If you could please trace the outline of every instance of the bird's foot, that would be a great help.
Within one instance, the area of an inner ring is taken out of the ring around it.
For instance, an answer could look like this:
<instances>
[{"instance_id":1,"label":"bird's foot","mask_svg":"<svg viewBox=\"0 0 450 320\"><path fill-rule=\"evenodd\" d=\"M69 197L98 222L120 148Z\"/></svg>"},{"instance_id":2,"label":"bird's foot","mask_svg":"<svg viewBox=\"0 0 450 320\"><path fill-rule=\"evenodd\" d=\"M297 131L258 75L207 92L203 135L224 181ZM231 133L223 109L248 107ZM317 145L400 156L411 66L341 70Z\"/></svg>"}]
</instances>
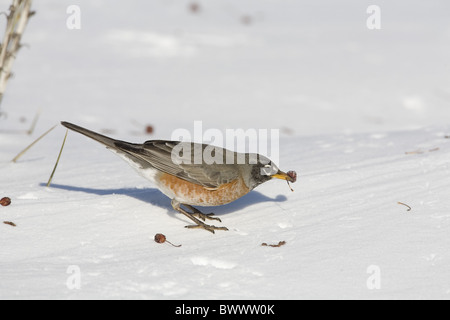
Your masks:
<instances>
[{"instance_id":1,"label":"bird's foot","mask_svg":"<svg viewBox=\"0 0 450 320\"><path fill-rule=\"evenodd\" d=\"M202 220L202 221L209 220L216 220L220 222L221 222L221 219L217 217L216 218L214 213L205 214L203 213L199 210L194 207L189 205L184 205L192 211L192 216L194 216Z\"/></svg>"},{"instance_id":2,"label":"bird's foot","mask_svg":"<svg viewBox=\"0 0 450 320\"><path fill-rule=\"evenodd\" d=\"M210 232L214 234L215 232L215 230L219 230L228 231L228 228L224 227L217 227L213 225L208 225L198 220L197 225L191 225L185 226L186 228L193 229L203 229Z\"/></svg>"},{"instance_id":3,"label":"bird's foot","mask_svg":"<svg viewBox=\"0 0 450 320\"><path fill-rule=\"evenodd\" d=\"M219 230L228 231L228 228L224 227L217 227L213 225L208 225L201 221L201 220L205 221L206 219L211 220L216 220L220 222L222 221L216 217L215 218L213 213L208 214L204 214L197 209L189 205L182 204L193 212L187 212L185 209L181 208L181 203L173 199L172 201L172 205L175 210L181 213L187 217L195 223L195 225L186 226L186 228L193 229L203 229L210 232L214 234L215 230Z\"/></svg>"},{"instance_id":4,"label":"bird's foot","mask_svg":"<svg viewBox=\"0 0 450 320\"><path fill-rule=\"evenodd\" d=\"M214 213L205 214L200 212L193 212L192 215L202 220L203 221L207 220L205 219L212 220L216 220L220 222L221 222L221 219L217 217L214 216Z\"/></svg>"}]
</instances>

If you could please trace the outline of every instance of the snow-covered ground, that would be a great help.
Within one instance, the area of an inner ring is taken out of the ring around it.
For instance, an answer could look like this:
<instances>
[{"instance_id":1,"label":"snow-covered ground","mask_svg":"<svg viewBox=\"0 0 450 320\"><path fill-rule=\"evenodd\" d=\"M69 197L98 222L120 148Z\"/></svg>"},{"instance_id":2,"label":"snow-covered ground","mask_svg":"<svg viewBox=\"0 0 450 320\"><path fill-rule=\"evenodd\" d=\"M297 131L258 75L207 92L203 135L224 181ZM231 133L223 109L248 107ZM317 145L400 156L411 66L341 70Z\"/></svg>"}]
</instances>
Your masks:
<instances>
[{"instance_id":1,"label":"snow-covered ground","mask_svg":"<svg viewBox=\"0 0 450 320\"><path fill-rule=\"evenodd\" d=\"M368 30L366 8L374 3L366 1L236 1L198 1L200 11L189 11L189 1L77 1L81 11L81 30L68 30L66 9L73 2L42 0L32 4L37 13L30 21L13 72L1 108L9 117L0 119L0 195L12 198L12 205L0 208L0 221L13 221L16 227L0 223L0 299L54 298L59 299L102 298L189 299L416 298L450 298L450 165L450 69L450 5L444 1L376 1L381 10L381 30ZM127 141L140 142L150 139L169 139L176 128L193 129L194 121L202 121L204 128L280 129L280 168L295 171L300 175L292 193L284 181L269 181L232 204L204 210L218 214L230 231L211 233L183 228L191 222L172 210L169 200L110 151L80 135L70 132L51 187L45 188L66 131L60 126L13 164L10 160L43 132L64 119ZM39 109L42 115L32 136L23 134ZM155 233L163 233L179 248L153 242ZM261 243L274 244L286 240L282 247L264 247ZM153 125L154 134L145 134L145 125ZM4 11L10 2L2 0L0 4Z\"/></svg>"}]
</instances>

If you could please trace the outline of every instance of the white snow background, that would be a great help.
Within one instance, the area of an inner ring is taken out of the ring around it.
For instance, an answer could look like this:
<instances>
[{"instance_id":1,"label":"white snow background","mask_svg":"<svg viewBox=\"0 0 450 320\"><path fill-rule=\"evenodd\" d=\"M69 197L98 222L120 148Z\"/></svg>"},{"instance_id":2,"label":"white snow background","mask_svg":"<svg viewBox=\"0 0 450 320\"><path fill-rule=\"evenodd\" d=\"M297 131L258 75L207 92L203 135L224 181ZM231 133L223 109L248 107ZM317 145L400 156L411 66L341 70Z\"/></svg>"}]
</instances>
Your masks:
<instances>
[{"instance_id":1,"label":"white snow background","mask_svg":"<svg viewBox=\"0 0 450 320\"><path fill-rule=\"evenodd\" d=\"M19 52L1 109L8 115L0 119L0 195L12 198L11 206L0 208L0 221L13 221L16 227L0 223L0 298L5 299L342 299L448 299L450 295L450 25L450 4L446 1L355 1L231 0L197 1L201 9L195 13L189 10L190 1L170 0L136 1L76 1L81 10L81 30L71 30L66 27L68 1L39 0L32 4L37 14L31 18L23 38L25 45ZM170 200L103 146L71 131L51 187L45 187L59 151L66 130L59 126L14 164L10 159L45 131L63 119L132 142L169 138L176 128L193 129L194 120L202 121L204 129L280 129L280 169L297 171L299 176L292 193L283 180L269 181L232 204L204 210L216 213L230 230L214 234L183 228L191 222L171 208ZM367 29L367 6L375 4L381 8L381 30ZM42 112L35 131L31 136L24 134L38 110ZM179 248L153 242L155 233L162 233ZM71 287L73 265L79 272L79 288ZM260 243L274 244L286 240L284 247L263 247ZM11 1L1 0L0 9L6 11ZM146 124L155 127L152 135L144 133Z\"/></svg>"}]
</instances>

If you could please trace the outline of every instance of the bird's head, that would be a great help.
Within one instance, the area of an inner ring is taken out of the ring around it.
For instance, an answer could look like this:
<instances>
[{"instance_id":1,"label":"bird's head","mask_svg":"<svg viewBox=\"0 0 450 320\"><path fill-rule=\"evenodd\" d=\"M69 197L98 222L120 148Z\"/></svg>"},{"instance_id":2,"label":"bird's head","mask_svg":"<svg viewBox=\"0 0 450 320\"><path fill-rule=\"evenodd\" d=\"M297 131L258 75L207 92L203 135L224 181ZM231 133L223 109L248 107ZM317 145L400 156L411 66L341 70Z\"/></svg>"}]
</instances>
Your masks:
<instances>
[{"instance_id":1,"label":"bird's head","mask_svg":"<svg viewBox=\"0 0 450 320\"><path fill-rule=\"evenodd\" d=\"M296 171L288 171L287 173L282 171L269 159L263 156L259 155L258 163L251 165L251 171L250 184L250 188L252 189L261 184L274 178L279 179L285 180L292 183L296 182L297 176Z\"/></svg>"}]
</instances>

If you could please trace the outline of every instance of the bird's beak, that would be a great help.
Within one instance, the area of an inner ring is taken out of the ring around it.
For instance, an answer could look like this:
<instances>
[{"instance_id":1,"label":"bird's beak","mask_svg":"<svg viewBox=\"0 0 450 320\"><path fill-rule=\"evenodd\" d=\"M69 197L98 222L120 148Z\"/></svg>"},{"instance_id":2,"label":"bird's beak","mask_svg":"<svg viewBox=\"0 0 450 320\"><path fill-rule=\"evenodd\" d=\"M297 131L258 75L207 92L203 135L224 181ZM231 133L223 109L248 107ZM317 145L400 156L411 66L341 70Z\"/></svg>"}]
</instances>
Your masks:
<instances>
[{"instance_id":1,"label":"bird's beak","mask_svg":"<svg viewBox=\"0 0 450 320\"><path fill-rule=\"evenodd\" d=\"M293 175L290 175L280 170L277 173L271 176L273 178L275 178L289 181L290 182L294 183L296 180Z\"/></svg>"}]
</instances>

